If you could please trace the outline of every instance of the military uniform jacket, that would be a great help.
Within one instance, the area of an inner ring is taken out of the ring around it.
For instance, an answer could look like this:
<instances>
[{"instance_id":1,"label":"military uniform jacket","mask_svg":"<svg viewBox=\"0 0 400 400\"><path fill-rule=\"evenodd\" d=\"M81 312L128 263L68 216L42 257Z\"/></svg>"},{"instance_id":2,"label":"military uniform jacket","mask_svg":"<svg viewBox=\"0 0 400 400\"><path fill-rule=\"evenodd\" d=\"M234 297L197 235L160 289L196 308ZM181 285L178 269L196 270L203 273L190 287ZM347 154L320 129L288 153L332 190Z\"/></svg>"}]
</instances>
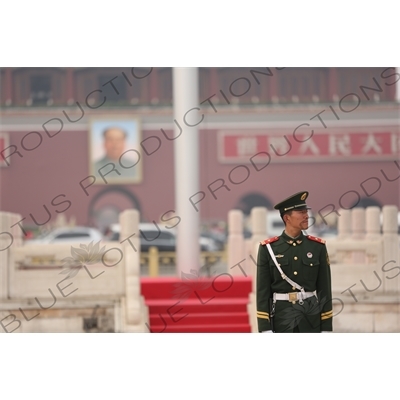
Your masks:
<instances>
[{"instance_id":1,"label":"military uniform jacket","mask_svg":"<svg viewBox=\"0 0 400 400\"><path fill-rule=\"evenodd\" d=\"M270 316L273 293L281 293L300 292L296 288L283 279L269 253L266 245L270 243L276 259L284 273L293 281L303 287L306 292L316 291L318 299L314 296L305 300L303 305L283 300L277 300L275 304L275 314L273 322L275 332L311 332L332 331L332 321L333 313L332 309L331 276L329 258L324 240L302 234L294 240L283 232L282 235L261 242L258 250L257 269L257 319L259 332L271 330Z\"/></svg>"}]
</instances>

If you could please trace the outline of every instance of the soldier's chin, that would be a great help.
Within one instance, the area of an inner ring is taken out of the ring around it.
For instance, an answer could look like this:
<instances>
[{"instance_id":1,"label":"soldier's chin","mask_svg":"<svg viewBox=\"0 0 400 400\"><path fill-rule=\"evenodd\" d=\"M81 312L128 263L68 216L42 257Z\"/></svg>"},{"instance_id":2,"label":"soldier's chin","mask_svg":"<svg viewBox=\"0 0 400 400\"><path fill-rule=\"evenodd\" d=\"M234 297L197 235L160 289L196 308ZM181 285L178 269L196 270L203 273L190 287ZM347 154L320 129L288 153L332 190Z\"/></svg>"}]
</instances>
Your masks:
<instances>
[{"instance_id":1,"label":"soldier's chin","mask_svg":"<svg viewBox=\"0 0 400 400\"><path fill-rule=\"evenodd\" d=\"M307 230L309 226L308 222L306 222L302 224L302 230Z\"/></svg>"}]
</instances>

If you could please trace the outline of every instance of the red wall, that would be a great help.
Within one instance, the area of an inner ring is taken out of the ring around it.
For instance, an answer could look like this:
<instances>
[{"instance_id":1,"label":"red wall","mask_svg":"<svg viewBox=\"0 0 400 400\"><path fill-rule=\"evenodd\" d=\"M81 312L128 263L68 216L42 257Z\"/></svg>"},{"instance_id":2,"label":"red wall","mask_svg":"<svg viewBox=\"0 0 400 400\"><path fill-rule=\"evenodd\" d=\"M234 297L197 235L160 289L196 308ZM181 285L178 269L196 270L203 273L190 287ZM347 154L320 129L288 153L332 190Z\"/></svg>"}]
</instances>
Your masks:
<instances>
[{"instance_id":1,"label":"red wall","mask_svg":"<svg viewBox=\"0 0 400 400\"><path fill-rule=\"evenodd\" d=\"M382 169L390 179L398 178L400 170L393 161L308 163L272 164L257 173L251 164L246 164L250 172L248 178L242 183L236 183L247 177L239 170L232 172L236 164L221 164L218 159L217 130L200 131L200 191L204 192L205 198L199 203L201 219L205 220L218 219L225 219L229 210L238 207L241 197L250 193L261 193L273 204L297 191L308 190L310 194L308 202L315 213L332 203L339 209L340 198L343 206L348 207L357 200L357 195L348 191L354 191L363 197L368 197L364 192L361 185L365 180L375 177L364 184L366 190L375 191L380 182L381 188L371 197L382 205L393 204L399 205L399 179L389 183L384 177ZM65 130L51 139L43 134L43 140L39 147L32 151L24 151L20 142L27 132L12 132L9 144L17 146L23 157L14 154L10 159L11 165L1 170L2 210L19 213L26 217L25 224L33 223L29 213L33 214L38 222L44 221L47 215L42 205L47 205L54 221L59 210L67 216L75 215L79 224L90 224L89 206L99 192L114 185L94 185L88 188L88 197L80 186L80 182L90 175L88 167L88 134L84 131L75 132ZM146 221L157 220L168 210L175 210L174 165L174 142L166 140L160 131L151 130L142 132L143 141L151 136L158 136L162 142L161 147L152 155L142 155L143 165L143 181L139 184L122 186L135 195L141 206L142 219ZM115 204L123 209L130 206L129 202L118 197ZM34 146L38 136L31 135L32 142L24 141L25 147ZM193 202L197 201L200 197L194 197ZM217 198L213 197L212 190Z\"/></svg>"}]
</instances>

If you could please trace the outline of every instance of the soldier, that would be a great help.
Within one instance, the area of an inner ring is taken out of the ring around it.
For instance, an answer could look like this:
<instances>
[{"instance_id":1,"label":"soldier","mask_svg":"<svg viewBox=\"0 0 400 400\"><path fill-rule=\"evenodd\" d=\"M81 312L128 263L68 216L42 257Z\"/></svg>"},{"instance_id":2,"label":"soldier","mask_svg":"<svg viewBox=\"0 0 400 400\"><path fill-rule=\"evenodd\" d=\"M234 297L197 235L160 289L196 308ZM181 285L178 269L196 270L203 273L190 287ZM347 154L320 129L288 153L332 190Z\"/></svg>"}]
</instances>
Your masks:
<instances>
[{"instance_id":1,"label":"soldier","mask_svg":"<svg viewBox=\"0 0 400 400\"><path fill-rule=\"evenodd\" d=\"M303 230L308 229L308 208L306 202L309 193L305 191L294 194L273 207L278 210L285 224L285 228L281 235L260 242L257 263L257 310L258 332L332 332L332 319L333 315L332 304L330 263L324 240L319 238L304 234Z\"/></svg>"}]
</instances>

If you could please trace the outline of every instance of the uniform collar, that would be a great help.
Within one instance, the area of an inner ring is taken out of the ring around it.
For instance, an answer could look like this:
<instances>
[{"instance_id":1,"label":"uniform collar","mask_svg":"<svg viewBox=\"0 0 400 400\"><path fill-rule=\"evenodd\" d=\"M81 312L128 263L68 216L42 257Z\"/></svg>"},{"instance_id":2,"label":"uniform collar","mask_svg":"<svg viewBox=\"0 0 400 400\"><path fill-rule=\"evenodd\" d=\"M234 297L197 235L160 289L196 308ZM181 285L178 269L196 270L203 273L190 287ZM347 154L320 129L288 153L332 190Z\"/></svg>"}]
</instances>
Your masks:
<instances>
[{"instance_id":1,"label":"uniform collar","mask_svg":"<svg viewBox=\"0 0 400 400\"><path fill-rule=\"evenodd\" d=\"M291 245L298 245L302 243L305 237L302 231L300 234L300 235L295 238L293 238L286 234L285 231L283 231L281 236L285 242L286 242Z\"/></svg>"}]
</instances>

